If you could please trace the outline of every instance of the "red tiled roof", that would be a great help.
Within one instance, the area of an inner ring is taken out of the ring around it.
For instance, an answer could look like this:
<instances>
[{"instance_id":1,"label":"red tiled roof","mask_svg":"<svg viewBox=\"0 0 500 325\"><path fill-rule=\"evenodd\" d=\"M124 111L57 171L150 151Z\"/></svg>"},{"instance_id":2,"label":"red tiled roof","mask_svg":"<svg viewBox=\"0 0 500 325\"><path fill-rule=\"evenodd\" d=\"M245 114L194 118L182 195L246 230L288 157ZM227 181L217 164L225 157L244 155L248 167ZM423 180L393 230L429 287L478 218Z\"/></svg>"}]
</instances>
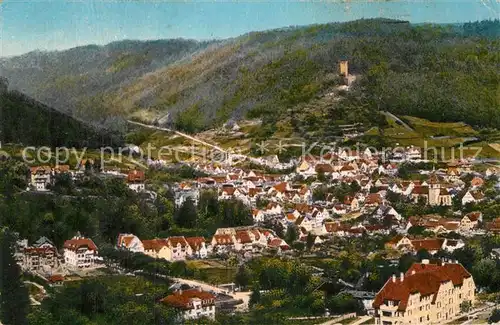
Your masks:
<instances>
[{"instance_id":1,"label":"red tiled roof","mask_svg":"<svg viewBox=\"0 0 500 325\"><path fill-rule=\"evenodd\" d=\"M118 247L129 247L129 246L131 242L135 237L134 235L126 234L120 234L118 238Z\"/></svg>"},{"instance_id":2,"label":"red tiled roof","mask_svg":"<svg viewBox=\"0 0 500 325\"><path fill-rule=\"evenodd\" d=\"M255 240L259 240L261 235L259 231L256 229L252 229L251 231L255 238Z\"/></svg>"},{"instance_id":3,"label":"red tiled roof","mask_svg":"<svg viewBox=\"0 0 500 325\"><path fill-rule=\"evenodd\" d=\"M70 170L70 166L68 165L56 165L54 169L55 171L64 172L68 172Z\"/></svg>"},{"instance_id":4,"label":"red tiled roof","mask_svg":"<svg viewBox=\"0 0 500 325\"><path fill-rule=\"evenodd\" d=\"M380 204L382 203L382 199L380 195L377 193L371 193L366 197L365 204Z\"/></svg>"},{"instance_id":5,"label":"red tiled roof","mask_svg":"<svg viewBox=\"0 0 500 325\"><path fill-rule=\"evenodd\" d=\"M412 240L411 242L413 246L415 251L419 251L420 249L424 249L428 251L430 251L439 250L442 246L444 242L444 239L440 238L435 238L437 239L422 239Z\"/></svg>"},{"instance_id":6,"label":"red tiled roof","mask_svg":"<svg viewBox=\"0 0 500 325\"><path fill-rule=\"evenodd\" d=\"M476 200L480 200L484 198L484 194L480 191L472 191L470 192L474 199Z\"/></svg>"},{"instance_id":7,"label":"red tiled roof","mask_svg":"<svg viewBox=\"0 0 500 325\"><path fill-rule=\"evenodd\" d=\"M474 222L475 221L479 220L480 216L481 218L482 213L477 211L475 212L471 212L466 215L470 221Z\"/></svg>"},{"instance_id":8,"label":"red tiled roof","mask_svg":"<svg viewBox=\"0 0 500 325\"><path fill-rule=\"evenodd\" d=\"M202 291L198 289L188 289L190 290L179 291L175 292L161 300L161 302L173 307L184 309L192 309L193 307L191 301L196 298L201 300L203 307L207 306L211 306L215 304L215 300L216 296L208 292Z\"/></svg>"},{"instance_id":9,"label":"red tiled roof","mask_svg":"<svg viewBox=\"0 0 500 325\"><path fill-rule=\"evenodd\" d=\"M184 236L173 236L167 238L167 243L169 243L171 247L175 247L179 245L179 243L181 247L184 247L188 245L187 241L185 240Z\"/></svg>"},{"instance_id":10,"label":"red tiled roof","mask_svg":"<svg viewBox=\"0 0 500 325\"><path fill-rule=\"evenodd\" d=\"M93 241L91 239L87 238L80 238L76 239L66 240L64 243L64 248L67 249L72 250L76 250L82 247L88 247L89 250L97 251L97 247Z\"/></svg>"},{"instance_id":11,"label":"red tiled roof","mask_svg":"<svg viewBox=\"0 0 500 325\"><path fill-rule=\"evenodd\" d=\"M329 173L334 171L333 166L329 164L323 163L321 163L316 165L315 170L317 172Z\"/></svg>"},{"instance_id":12,"label":"red tiled roof","mask_svg":"<svg viewBox=\"0 0 500 325\"><path fill-rule=\"evenodd\" d=\"M474 186L480 186L484 184L484 180L478 177L474 177L471 181L471 185Z\"/></svg>"},{"instance_id":13,"label":"red tiled roof","mask_svg":"<svg viewBox=\"0 0 500 325\"><path fill-rule=\"evenodd\" d=\"M159 251L165 246L167 246L167 241L164 239L153 239L151 240L143 240L142 243L146 251L153 250L158 252Z\"/></svg>"},{"instance_id":14,"label":"red tiled roof","mask_svg":"<svg viewBox=\"0 0 500 325\"><path fill-rule=\"evenodd\" d=\"M243 244L250 243L252 242L251 238L248 232L249 231L237 231L235 237L239 242Z\"/></svg>"},{"instance_id":15,"label":"red tiled roof","mask_svg":"<svg viewBox=\"0 0 500 325\"><path fill-rule=\"evenodd\" d=\"M232 187L224 187L223 186L222 191L228 195L233 195L236 190L236 188Z\"/></svg>"},{"instance_id":16,"label":"red tiled roof","mask_svg":"<svg viewBox=\"0 0 500 325\"><path fill-rule=\"evenodd\" d=\"M434 295L433 299L435 299L442 282L452 281L453 285L461 285L464 279L471 276L461 264L447 264L443 265L429 264L422 264L414 263L406 273L402 282L400 277L396 277L395 282L391 277L386 283L376 296L373 305L374 308L378 308L387 300L395 301L399 302L398 306L398 310L402 311L406 310L407 305L410 294L420 293L421 296L427 296Z\"/></svg>"},{"instance_id":17,"label":"red tiled roof","mask_svg":"<svg viewBox=\"0 0 500 325\"><path fill-rule=\"evenodd\" d=\"M205 238L203 237L186 237L185 240L189 245L192 249L196 251L199 250L203 243L205 243Z\"/></svg>"},{"instance_id":18,"label":"red tiled roof","mask_svg":"<svg viewBox=\"0 0 500 325\"><path fill-rule=\"evenodd\" d=\"M137 170L131 170L133 171L129 171L127 179L128 182L142 182L145 180L145 176L143 171Z\"/></svg>"},{"instance_id":19,"label":"red tiled roof","mask_svg":"<svg viewBox=\"0 0 500 325\"><path fill-rule=\"evenodd\" d=\"M282 193L286 191L287 185L286 181L281 183L277 184L272 187L277 191Z\"/></svg>"},{"instance_id":20,"label":"red tiled roof","mask_svg":"<svg viewBox=\"0 0 500 325\"><path fill-rule=\"evenodd\" d=\"M419 195L427 195L429 192L429 188L426 186L417 186L417 185L413 188L412 193L412 194Z\"/></svg>"},{"instance_id":21,"label":"red tiled roof","mask_svg":"<svg viewBox=\"0 0 500 325\"><path fill-rule=\"evenodd\" d=\"M49 280L50 283L60 282L64 281L64 276L63 276L59 274L55 274L51 276L50 276L48 280Z\"/></svg>"},{"instance_id":22,"label":"red tiled roof","mask_svg":"<svg viewBox=\"0 0 500 325\"><path fill-rule=\"evenodd\" d=\"M234 244L233 241L232 236L230 235L214 235L213 238L216 241L217 245L230 245Z\"/></svg>"}]
</instances>

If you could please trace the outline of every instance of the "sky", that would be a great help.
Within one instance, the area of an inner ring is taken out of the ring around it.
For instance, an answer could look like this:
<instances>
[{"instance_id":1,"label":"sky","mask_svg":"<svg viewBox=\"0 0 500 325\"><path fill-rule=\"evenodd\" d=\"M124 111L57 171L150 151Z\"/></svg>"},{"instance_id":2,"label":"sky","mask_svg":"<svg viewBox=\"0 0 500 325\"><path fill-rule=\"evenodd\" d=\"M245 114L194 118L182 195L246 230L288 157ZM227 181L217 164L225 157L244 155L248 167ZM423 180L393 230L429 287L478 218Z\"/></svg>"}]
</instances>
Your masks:
<instances>
[{"instance_id":1,"label":"sky","mask_svg":"<svg viewBox=\"0 0 500 325\"><path fill-rule=\"evenodd\" d=\"M189 1L171 1L151 0L147 1L121 0L110 1L78 0L69 1L59 0L0 0L0 57L16 55L35 50L60 50L82 45L93 44L103 45L117 40L130 39L146 40L172 38L188 38L202 40L206 39L234 37L248 32L297 25L345 21L363 18L385 17L408 20L414 23L453 23L500 18L500 0L392 0L388 1L366 0L352 0L348 1L332 0L316 0L288 1L284 0L222 1L193 0Z\"/></svg>"}]
</instances>

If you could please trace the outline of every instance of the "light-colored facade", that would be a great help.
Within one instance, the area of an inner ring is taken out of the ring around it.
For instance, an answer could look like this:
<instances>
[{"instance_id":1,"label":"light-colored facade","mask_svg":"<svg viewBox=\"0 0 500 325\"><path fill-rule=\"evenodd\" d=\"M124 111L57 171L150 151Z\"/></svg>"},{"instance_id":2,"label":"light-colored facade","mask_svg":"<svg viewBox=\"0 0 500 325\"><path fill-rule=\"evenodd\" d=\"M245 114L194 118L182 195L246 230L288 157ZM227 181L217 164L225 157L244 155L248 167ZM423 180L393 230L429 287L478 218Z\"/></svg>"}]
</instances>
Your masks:
<instances>
[{"instance_id":1,"label":"light-colored facade","mask_svg":"<svg viewBox=\"0 0 500 325\"><path fill-rule=\"evenodd\" d=\"M163 299L162 302L167 305L175 308L181 311L180 316L183 320L194 319L205 317L211 319L215 319L215 296L208 292L203 291L200 289L190 289L185 291L181 290L177 291Z\"/></svg>"},{"instance_id":2,"label":"light-colored facade","mask_svg":"<svg viewBox=\"0 0 500 325\"><path fill-rule=\"evenodd\" d=\"M64 246L64 260L67 266L75 268L90 268L96 266L96 262L98 258L98 252L97 247L91 239L78 236L76 236L69 240L65 241Z\"/></svg>"},{"instance_id":3,"label":"light-colored facade","mask_svg":"<svg viewBox=\"0 0 500 325\"><path fill-rule=\"evenodd\" d=\"M475 285L471 274L460 264L453 263L445 264L429 264L426 260L423 264L416 263L404 274L390 278L378 293L373 304L375 311L375 324L385 325L406 324L438 324L454 318L460 313L460 303L467 301L474 303L475 299Z\"/></svg>"}]
</instances>

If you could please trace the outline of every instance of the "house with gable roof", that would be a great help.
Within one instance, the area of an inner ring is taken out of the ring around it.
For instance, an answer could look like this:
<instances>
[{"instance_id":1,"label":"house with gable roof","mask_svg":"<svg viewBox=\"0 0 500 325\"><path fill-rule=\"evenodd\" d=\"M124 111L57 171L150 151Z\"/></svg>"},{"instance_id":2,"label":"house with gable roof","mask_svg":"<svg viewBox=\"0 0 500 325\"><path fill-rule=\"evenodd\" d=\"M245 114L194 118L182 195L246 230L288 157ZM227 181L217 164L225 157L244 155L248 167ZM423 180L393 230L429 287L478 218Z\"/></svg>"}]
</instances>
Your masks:
<instances>
[{"instance_id":1,"label":"house with gable roof","mask_svg":"<svg viewBox=\"0 0 500 325\"><path fill-rule=\"evenodd\" d=\"M98 259L98 250L95 244L92 239L83 237L78 233L76 236L69 240L65 241L63 246L64 250L63 253L65 264L70 267L77 268L90 268L96 266Z\"/></svg>"},{"instance_id":2,"label":"house with gable roof","mask_svg":"<svg viewBox=\"0 0 500 325\"><path fill-rule=\"evenodd\" d=\"M471 212L462 217L460 221L460 227L462 231L466 231L471 230L478 227L479 223L482 222L482 213L478 211L474 212Z\"/></svg>"},{"instance_id":3,"label":"house with gable roof","mask_svg":"<svg viewBox=\"0 0 500 325\"><path fill-rule=\"evenodd\" d=\"M144 248L143 244L140 239L136 236L132 234L119 234L116 247L119 249L124 249L128 250L132 252L138 252L142 253L144 252Z\"/></svg>"},{"instance_id":4,"label":"house with gable roof","mask_svg":"<svg viewBox=\"0 0 500 325\"><path fill-rule=\"evenodd\" d=\"M216 297L214 294L204 291L200 288L193 288L195 289L179 290L174 292L161 300L161 303L178 310L180 314L180 318L179 321L202 318L203 317L214 320L215 318L215 303Z\"/></svg>"},{"instance_id":5,"label":"house with gable roof","mask_svg":"<svg viewBox=\"0 0 500 325\"><path fill-rule=\"evenodd\" d=\"M483 199L484 201L485 196L482 191L476 190L470 190L466 192L466 193L462 198L461 203L462 201L462 205L465 205L469 203L477 203L482 201Z\"/></svg>"},{"instance_id":6,"label":"house with gable roof","mask_svg":"<svg viewBox=\"0 0 500 325\"><path fill-rule=\"evenodd\" d=\"M204 259L202 258L207 258L211 248L207 246L206 242L204 237L185 237L185 241L186 241L190 248L188 252L190 257L199 258Z\"/></svg>"},{"instance_id":7,"label":"house with gable roof","mask_svg":"<svg viewBox=\"0 0 500 325\"><path fill-rule=\"evenodd\" d=\"M461 312L460 307L461 303L465 301L475 302L475 284L471 274L460 264L452 263L429 264L428 259L422 262L413 264L407 272L399 276L393 275L376 295L373 304L375 311L375 324L379 325L390 324L438 324L452 319Z\"/></svg>"}]
</instances>

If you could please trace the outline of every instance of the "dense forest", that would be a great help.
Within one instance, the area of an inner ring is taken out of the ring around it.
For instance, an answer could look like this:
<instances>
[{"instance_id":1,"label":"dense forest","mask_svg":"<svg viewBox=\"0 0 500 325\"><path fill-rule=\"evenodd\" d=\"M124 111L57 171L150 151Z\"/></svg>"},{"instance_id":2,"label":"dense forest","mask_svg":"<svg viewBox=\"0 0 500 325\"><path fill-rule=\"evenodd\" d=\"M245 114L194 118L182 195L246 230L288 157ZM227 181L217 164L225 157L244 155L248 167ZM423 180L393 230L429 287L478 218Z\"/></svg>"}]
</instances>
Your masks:
<instances>
[{"instance_id":1,"label":"dense forest","mask_svg":"<svg viewBox=\"0 0 500 325\"><path fill-rule=\"evenodd\" d=\"M75 147L97 147L111 145L120 145L122 135L118 132L109 132L92 126L80 121L40 103L30 98L19 92L8 90L8 83L6 79L0 79L0 141L7 143L23 144L33 146L47 146L54 147L58 146Z\"/></svg>"}]
</instances>

